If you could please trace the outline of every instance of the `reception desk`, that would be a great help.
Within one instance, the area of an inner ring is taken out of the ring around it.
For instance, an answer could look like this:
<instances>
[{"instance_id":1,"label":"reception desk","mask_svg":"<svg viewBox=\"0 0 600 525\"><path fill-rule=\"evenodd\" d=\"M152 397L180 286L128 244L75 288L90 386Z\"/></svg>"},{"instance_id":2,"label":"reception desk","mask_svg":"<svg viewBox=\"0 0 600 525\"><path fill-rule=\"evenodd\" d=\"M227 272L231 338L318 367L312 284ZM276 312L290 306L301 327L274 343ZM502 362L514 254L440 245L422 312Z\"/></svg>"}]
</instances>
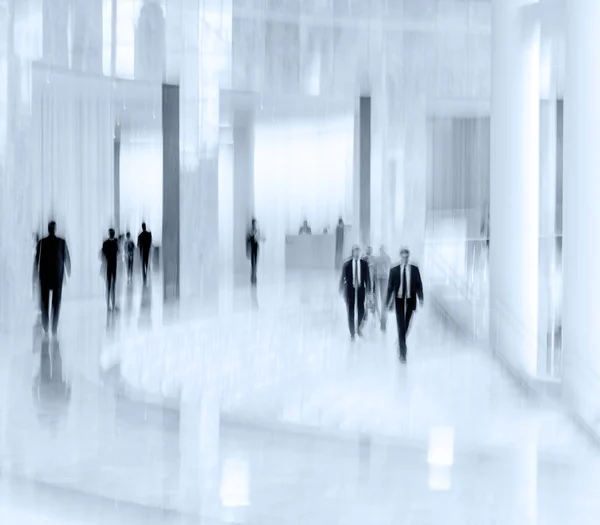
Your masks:
<instances>
[{"instance_id":1,"label":"reception desk","mask_svg":"<svg viewBox=\"0 0 600 525\"><path fill-rule=\"evenodd\" d=\"M334 233L306 235L286 235L285 242L285 268L291 270L335 270L335 262L336 236L334 231ZM350 235L350 230L347 226L345 230L344 240L343 257L348 257L351 244Z\"/></svg>"}]
</instances>

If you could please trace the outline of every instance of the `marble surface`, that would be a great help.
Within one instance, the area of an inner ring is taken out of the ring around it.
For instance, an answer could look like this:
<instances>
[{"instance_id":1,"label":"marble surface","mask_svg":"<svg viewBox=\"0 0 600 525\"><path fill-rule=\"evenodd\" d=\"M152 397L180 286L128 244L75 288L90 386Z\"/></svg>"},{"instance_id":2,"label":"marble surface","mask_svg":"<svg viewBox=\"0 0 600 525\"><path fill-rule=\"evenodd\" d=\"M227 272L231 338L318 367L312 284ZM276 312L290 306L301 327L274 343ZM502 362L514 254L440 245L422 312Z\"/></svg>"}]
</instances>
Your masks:
<instances>
[{"instance_id":1,"label":"marble surface","mask_svg":"<svg viewBox=\"0 0 600 525\"><path fill-rule=\"evenodd\" d=\"M0 355L0 519L7 523L138 523L359 524L537 524L598 523L600 507L595 488L600 475L597 450L559 410L524 395L485 351L460 340L434 311L421 311L409 339L409 363L403 368L395 359L393 330L384 336L373 325L367 328L364 340L349 343L335 275L291 276L277 283L260 274L257 295L243 285L224 293L209 309L192 305L161 308L156 285L143 297L136 283L131 293L131 310L124 301L119 317L107 325L102 303L66 305L58 341L43 341L36 332L3 337Z\"/></svg>"}]
</instances>

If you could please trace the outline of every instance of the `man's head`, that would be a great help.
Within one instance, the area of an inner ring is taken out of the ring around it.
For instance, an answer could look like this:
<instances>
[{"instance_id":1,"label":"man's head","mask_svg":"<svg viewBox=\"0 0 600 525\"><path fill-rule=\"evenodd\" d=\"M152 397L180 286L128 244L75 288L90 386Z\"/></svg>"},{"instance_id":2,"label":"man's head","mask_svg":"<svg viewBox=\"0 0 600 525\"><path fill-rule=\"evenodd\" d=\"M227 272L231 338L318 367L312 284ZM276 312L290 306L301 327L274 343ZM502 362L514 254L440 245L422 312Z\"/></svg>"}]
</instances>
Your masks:
<instances>
[{"instance_id":1,"label":"man's head","mask_svg":"<svg viewBox=\"0 0 600 525\"><path fill-rule=\"evenodd\" d=\"M251 224L253 228L255 228L257 224L257 222L255 218L252 218Z\"/></svg>"},{"instance_id":2,"label":"man's head","mask_svg":"<svg viewBox=\"0 0 600 525\"><path fill-rule=\"evenodd\" d=\"M129 239L131 238L131 236L130 232L127 232L126 234L126 238Z\"/></svg>"},{"instance_id":3,"label":"man's head","mask_svg":"<svg viewBox=\"0 0 600 525\"><path fill-rule=\"evenodd\" d=\"M386 250L384 245L382 244L380 247L380 254L383 255L381 256L386 255Z\"/></svg>"},{"instance_id":4,"label":"man's head","mask_svg":"<svg viewBox=\"0 0 600 525\"><path fill-rule=\"evenodd\" d=\"M338 221L339 226L340 225L343 225L343 219L340 217Z\"/></svg>"},{"instance_id":5,"label":"man's head","mask_svg":"<svg viewBox=\"0 0 600 525\"><path fill-rule=\"evenodd\" d=\"M368 245L370 246L367 246L365 251L367 256L371 256L373 252L372 246Z\"/></svg>"},{"instance_id":6,"label":"man's head","mask_svg":"<svg viewBox=\"0 0 600 525\"><path fill-rule=\"evenodd\" d=\"M358 259L360 256L361 251L360 246L356 245L354 245L352 249L352 258L354 259Z\"/></svg>"},{"instance_id":7,"label":"man's head","mask_svg":"<svg viewBox=\"0 0 600 525\"><path fill-rule=\"evenodd\" d=\"M51 221L48 225L48 233L53 236L54 235L56 234L56 223L55 221Z\"/></svg>"},{"instance_id":8,"label":"man's head","mask_svg":"<svg viewBox=\"0 0 600 525\"><path fill-rule=\"evenodd\" d=\"M305 219L303 223L303 226L307 227L308 225L308 221Z\"/></svg>"},{"instance_id":9,"label":"man's head","mask_svg":"<svg viewBox=\"0 0 600 525\"><path fill-rule=\"evenodd\" d=\"M410 252L408 248L404 247L400 249L400 260L402 265L407 265L410 257Z\"/></svg>"},{"instance_id":10,"label":"man's head","mask_svg":"<svg viewBox=\"0 0 600 525\"><path fill-rule=\"evenodd\" d=\"M109 231L109 237L110 239L114 239L115 235L115 230L112 228L110 228Z\"/></svg>"},{"instance_id":11,"label":"man's head","mask_svg":"<svg viewBox=\"0 0 600 525\"><path fill-rule=\"evenodd\" d=\"M142 230L145 231L146 231L147 227L146 228L146 223L144 223L146 222L142 223Z\"/></svg>"}]
</instances>

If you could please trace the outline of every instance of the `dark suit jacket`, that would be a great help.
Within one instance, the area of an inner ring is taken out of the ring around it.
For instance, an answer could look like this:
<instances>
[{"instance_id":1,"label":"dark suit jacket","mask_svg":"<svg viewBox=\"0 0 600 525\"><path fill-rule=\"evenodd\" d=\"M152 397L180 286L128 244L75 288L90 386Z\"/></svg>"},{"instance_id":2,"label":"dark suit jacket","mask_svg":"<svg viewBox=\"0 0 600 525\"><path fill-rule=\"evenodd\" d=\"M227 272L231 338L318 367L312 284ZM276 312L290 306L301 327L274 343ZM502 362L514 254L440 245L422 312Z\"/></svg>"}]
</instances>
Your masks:
<instances>
[{"instance_id":1,"label":"dark suit jacket","mask_svg":"<svg viewBox=\"0 0 600 525\"><path fill-rule=\"evenodd\" d=\"M152 236L151 232L147 231L142 231L138 237L138 246L141 254L144 259L148 259L149 257L152 245Z\"/></svg>"},{"instance_id":2,"label":"dark suit jacket","mask_svg":"<svg viewBox=\"0 0 600 525\"><path fill-rule=\"evenodd\" d=\"M350 259L345 262L342 269L342 273L340 281L340 292L346 293L346 297L348 297L356 292L353 281L353 259ZM361 277L358 289L359 292L366 292L369 282L369 267L367 262L363 259L359 259Z\"/></svg>"},{"instance_id":3,"label":"dark suit jacket","mask_svg":"<svg viewBox=\"0 0 600 525\"><path fill-rule=\"evenodd\" d=\"M65 268L70 275L71 264L69 252L66 241L64 239L54 236L48 236L39 241L37 245L34 266L34 271L38 272L39 277L41 284L49 286L62 285Z\"/></svg>"},{"instance_id":4,"label":"dark suit jacket","mask_svg":"<svg viewBox=\"0 0 600 525\"><path fill-rule=\"evenodd\" d=\"M423 286L419 270L417 266L410 264L407 267L407 280L409 280L409 288L408 292L409 298L407 301L407 305L409 308L416 309L417 303L416 299L423 300ZM398 265L391 268L389 276L386 305L390 306L392 302L392 299L397 298L400 290L401 282L401 265ZM408 275L410 270L410 278Z\"/></svg>"}]
</instances>

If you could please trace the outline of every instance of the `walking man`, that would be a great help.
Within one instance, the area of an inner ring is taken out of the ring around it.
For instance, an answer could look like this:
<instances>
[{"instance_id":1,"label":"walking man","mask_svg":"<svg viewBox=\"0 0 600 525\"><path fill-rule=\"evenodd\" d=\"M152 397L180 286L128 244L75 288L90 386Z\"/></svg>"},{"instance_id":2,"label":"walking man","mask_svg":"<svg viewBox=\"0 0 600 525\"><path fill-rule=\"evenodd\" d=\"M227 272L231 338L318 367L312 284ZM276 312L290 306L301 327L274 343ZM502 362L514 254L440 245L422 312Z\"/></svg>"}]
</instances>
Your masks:
<instances>
[{"instance_id":1,"label":"walking man","mask_svg":"<svg viewBox=\"0 0 600 525\"><path fill-rule=\"evenodd\" d=\"M102 248L102 254L106 268L107 301L107 312L116 311L116 287L117 265L119 250L119 245L118 241L115 237L115 230L111 228L109 231L109 238L104 241Z\"/></svg>"},{"instance_id":2,"label":"walking man","mask_svg":"<svg viewBox=\"0 0 600 525\"><path fill-rule=\"evenodd\" d=\"M343 265L340 283L340 291L343 295L347 305L349 329L352 340L354 340L356 331L362 338L362 326L365 315L365 303L367 290L370 282L369 270L369 266L366 260L360 258L360 247L355 245L352 250L352 258ZM355 310L358 312L357 325L355 325Z\"/></svg>"},{"instance_id":3,"label":"walking man","mask_svg":"<svg viewBox=\"0 0 600 525\"><path fill-rule=\"evenodd\" d=\"M418 267L409 263L410 251L406 248L401 248L400 255L401 260L399 265L393 267L390 271L387 293L386 305L390 308L395 304L399 346L399 355L401 362L406 363L407 353L406 337L410 327L412 316L417 307L417 298L422 307L424 299L422 281Z\"/></svg>"},{"instance_id":4,"label":"walking man","mask_svg":"<svg viewBox=\"0 0 600 525\"><path fill-rule=\"evenodd\" d=\"M37 272L40 286L40 292L42 325L44 332L48 334L49 326L50 292L52 292L52 334L56 335L59 318L65 270L70 276L71 266L69 251L65 240L56 236L56 223L52 220L48 226L48 235L37 243L34 265L34 273Z\"/></svg>"}]
</instances>

